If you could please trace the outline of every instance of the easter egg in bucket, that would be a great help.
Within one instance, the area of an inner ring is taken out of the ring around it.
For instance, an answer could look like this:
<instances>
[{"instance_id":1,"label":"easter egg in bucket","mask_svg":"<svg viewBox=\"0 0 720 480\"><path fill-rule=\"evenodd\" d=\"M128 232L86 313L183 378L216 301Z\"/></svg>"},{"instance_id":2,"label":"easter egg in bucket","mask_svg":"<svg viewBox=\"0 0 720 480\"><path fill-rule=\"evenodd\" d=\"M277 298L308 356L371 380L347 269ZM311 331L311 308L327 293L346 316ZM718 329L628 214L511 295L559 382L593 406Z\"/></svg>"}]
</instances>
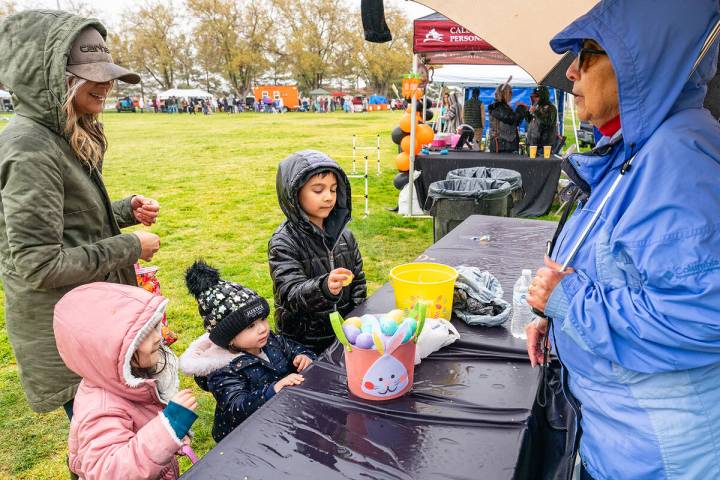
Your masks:
<instances>
[{"instance_id":1,"label":"easter egg in bucket","mask_svg":"<svg viewBox=\"0 0 720 480\"><path fill-rule=\"evenodd\" d=\"M342 328L343 324L339 314L335 311L330 317L334 330L340 341L344 346L345 363L347 375L348 389L353 395L366 400L381 401L399 398L412 388L414 376L414 364L417 338L423 326L427 307L426 303L419 303L411 313L414 318L405 318L399 325L387 314L378 316L381 320L373 316L363 316L363 327L367 324L371 325L371 333L359 333L352 344ZM383 333L381 327L383 321L388 329L391 321L394 325L394 332L391 336Z\"/></svg>"}]
</instances>

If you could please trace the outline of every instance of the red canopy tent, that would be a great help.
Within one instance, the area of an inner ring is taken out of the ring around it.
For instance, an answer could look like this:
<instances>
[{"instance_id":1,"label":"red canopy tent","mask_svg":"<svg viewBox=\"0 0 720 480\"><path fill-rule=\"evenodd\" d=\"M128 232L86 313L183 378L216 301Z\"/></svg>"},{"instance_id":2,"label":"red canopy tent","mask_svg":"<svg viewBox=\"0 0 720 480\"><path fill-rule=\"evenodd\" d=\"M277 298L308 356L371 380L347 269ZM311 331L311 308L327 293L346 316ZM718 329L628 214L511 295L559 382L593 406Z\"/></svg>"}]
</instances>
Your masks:
<instances>
[{"instance_id":1,"label":"red canopy tent","mask_svg":"<svg viewBox=\"0 0 720 480\"><path fill-rule=\"evenodd\" d=\"M460 64L483 65L514 65L513 61L497 50L487 42L457 23L438 13L433 14L414 20L413 52L423 57L423 64Z\"/></svg>"}]
</instances>

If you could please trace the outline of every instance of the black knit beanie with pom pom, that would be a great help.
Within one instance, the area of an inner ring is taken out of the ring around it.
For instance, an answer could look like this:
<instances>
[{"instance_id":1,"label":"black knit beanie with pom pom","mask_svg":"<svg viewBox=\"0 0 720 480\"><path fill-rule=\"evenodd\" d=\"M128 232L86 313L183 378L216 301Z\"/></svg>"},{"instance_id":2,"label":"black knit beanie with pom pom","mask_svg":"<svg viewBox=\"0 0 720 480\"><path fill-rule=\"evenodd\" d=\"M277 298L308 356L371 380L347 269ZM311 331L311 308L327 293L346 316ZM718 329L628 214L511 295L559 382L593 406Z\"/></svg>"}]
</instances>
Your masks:
<instances>
[{"instance_id":1,"label":"black knit beanie with pom pom","mask_svg":"<svg viewBox=\"0 0 720 480\"><path fill-rule=\"evenodd\" d=\"M270 312L268 302L254 291L239 284L222 280L218 271L201 260L197 260L187 271L185 275L187 288L197 300L200 314L203 319L205 328L211 341L222 348L227 348L235 336L256 320L268 318Z\"/></svg>"}]
</instances>

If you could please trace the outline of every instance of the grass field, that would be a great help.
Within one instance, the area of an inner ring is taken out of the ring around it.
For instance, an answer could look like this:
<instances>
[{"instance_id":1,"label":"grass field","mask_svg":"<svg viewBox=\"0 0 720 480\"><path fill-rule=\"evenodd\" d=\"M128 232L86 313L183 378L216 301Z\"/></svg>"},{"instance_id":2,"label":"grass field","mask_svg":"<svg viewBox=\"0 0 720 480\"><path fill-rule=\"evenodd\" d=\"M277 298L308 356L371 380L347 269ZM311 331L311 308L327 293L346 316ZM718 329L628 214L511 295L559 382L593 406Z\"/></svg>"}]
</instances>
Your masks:
<instances>
[{"instance_id":1,"label":"grass field","mask_svg":"<svg viewBox=\"0 0 720 480\"><path fill-rule=\"evenodd\" d=\"M370 217L362 218L362 197L354 200L354 219L350 226L358 240L364 259L370 294L383 284L391 267L412 260L432 243L432 220L403 218L384 209L396 205L397 192L392 185L396 148L388 136L400 118L400 113L381 112L368 114L295 114L277 115L255 114L198 116L151 114L105 114L104 121L111 145L104 165L105 180L113 199L138 192L154 198L162 204L159 222L149 230L161 236L162 248L151 263L158 266L163 293L171 300L167 317L180 338L173 348L179 355L195 337L203 333L195 302L185 290L182 271L198 256L219 267L225 278L245 284L267 298L273 297L267 262L267 240L284 218L277 204L275 189L275 173L278 162L294 151L311 148L331 154L348 172L351 165L351 135L358 134L358 144L373 145L377 134L382 138L382 175L370 177ZM28 409L17 375L17 369L4 326L4 319L0 321L0 478L39 479L66 478L65 456L68 421L61 410L45 415L34 414ZM193 446L201 456L214 445L210 432L214 403L211 396L199 390L190 378L183 377L180 384L193 387L201 404ZM362 192L362 179L352 180L355 195ZM7 123L0 121L0 130Z\"/></svg>"}]
</instances>

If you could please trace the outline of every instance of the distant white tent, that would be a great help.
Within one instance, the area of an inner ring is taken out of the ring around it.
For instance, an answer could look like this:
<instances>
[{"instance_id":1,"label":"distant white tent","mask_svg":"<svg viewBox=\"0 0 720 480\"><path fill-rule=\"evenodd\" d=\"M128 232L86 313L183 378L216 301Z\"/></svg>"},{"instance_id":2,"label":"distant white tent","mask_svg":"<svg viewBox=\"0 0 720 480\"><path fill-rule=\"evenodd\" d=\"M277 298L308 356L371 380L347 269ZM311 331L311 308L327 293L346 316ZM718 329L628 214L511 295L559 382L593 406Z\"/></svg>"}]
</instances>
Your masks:
<instances>
[{"instance_id":1,"label":"distant white tent","mask_svg":"<svg viewBox=\"0 0 720 480\"><path fill-rule=\"evenodd\" d=\"M0 89L0 98L11 98L11 96L9 92Z\"/></svg>"},{"instance_id":2,"label":"distant white tent","mask_svg":"<svg viewBox=\"0 0 720 480\"><path fill-rule=\"evenodd\" d=\"M515 65L457 65L451 64L440 67L436 67L432 79L433 84L440 84L462 86L489 87L494 87L507 81L510 76L513 76L510 84L514 87L532 87L536 86L535 80L523 69Z\"/></svg>"},{"instance_id":3,"label":"distant white tent","mask_svg":"<svg viewBox=\"0 0 720 480\"><path fill-rule=\"evenodd\" d=\"M171 97L182 98L203 98L210 99L214 96L204 90L198 89L170 89L165 91L158 94L158 99L166 99Z\"/></svg>"}]
</instances>

